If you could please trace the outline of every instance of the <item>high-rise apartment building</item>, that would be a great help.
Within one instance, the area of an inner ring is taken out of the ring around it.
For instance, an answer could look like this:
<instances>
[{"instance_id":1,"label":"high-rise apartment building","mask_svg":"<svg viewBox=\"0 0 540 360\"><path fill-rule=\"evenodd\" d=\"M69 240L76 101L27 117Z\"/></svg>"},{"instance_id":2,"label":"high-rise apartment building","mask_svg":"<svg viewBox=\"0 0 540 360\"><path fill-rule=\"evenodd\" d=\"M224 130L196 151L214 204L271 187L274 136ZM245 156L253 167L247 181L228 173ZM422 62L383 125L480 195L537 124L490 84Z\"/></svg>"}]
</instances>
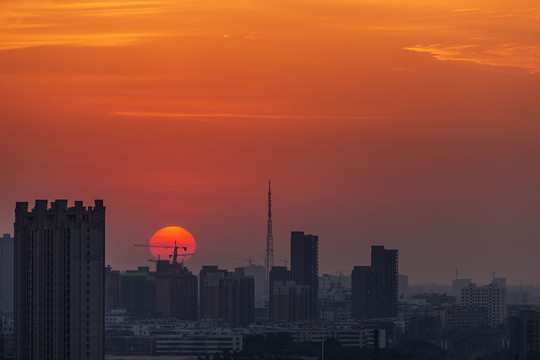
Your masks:
<instances>
[{"instance_id":1,"label":"high-rise apartment building","mask_svg":"<svg viewBox=\"0 0 540 360\"><path fill-rule=\"evenodd\" d=\"M104 284L105 232L105 208L102 200L95 200L95 206L84 207L82 201L76 201L75 206L67 208L67 200L55 200L49 208L47 200L37 200L33 209L29 211L27 202L17 202L15 212L15 322L16 358L27 360L53 359L57 360L74 359L102 360L104 356Z\"/></svg>"},{"instance_id":2,"label":"high-rise apartment building","mask_svg":"<svg viewBox=\"0 0 540 360\"><path fill-rule=\"evenodd\" d=\"M383 274L383 282L382 286L383 290L383 301L384 307L383 311L384 317L397 317L397 303L399 295L399 291L398 280L399 276L398 269L398 250L384 249L384 246L372 246L371 251L371 265L374 270Z\"/></svg>"},{"instance_id":3,"label":"high-rise apartment building","mask_svg":"<svg viewBox=\"0 0 540 360\"><path fill-rule=\"evenodd\" d=\"M311 290L308 285L299 285L294 279L294 274L285 267L279 266L275 266L271 268L269 276L269 319L275 321L302 321L310 319L310 306Z\"/></svg>"},{"instance_id":4,"label":"high-rise apartment building","mask_svg":"<svg viewBox=\"0 0 540 360\"><path fill-rule=\"evenodd\" d=\"M477 287L475 283L471 284L467 287L462 288L461 297L461 304L465 306L473 306L486 308L488 312L488 324L493 327L495 327L503 323L506 318L506 287L499 285L501 283L493 282L488 285Z\"/></svg>"},{"instance_id":5,"label":"high-rise apartment building","mask_svg":"<svg viewBox=\"0 0 540 360\"><path fill-rule=\"evenodd\" d=\"M386 249L382 246L372 246L371 259L371 266L355 266L351 275L352 279L352 315L354 319L369 319L397 317L398 287L398 250L390 250Z\"/></svg>"},{"instance_id":6,"label":"high-rise apartment building","mask_svg":"<svg viewBox=\"0 0 540 360\"><path fill-rule=\"evenodd\" d=\"M0 238L0 312L5 312L9 313L13 312L14 286L14 239L8 234L4 234L2 238Z\"/></svg>"},{"instance_id":7,"label":"high-rise apartment building","mask_svg":"<svg viewBox=\"0 0 540 360\"><path fill-rule=\"evenodd\" d=\"M361 320L368 319L383 318L384 308L384 294L382 285L383 279L383 274L374 270L371 266L355 266L351 275L352 280L351 299L351 314L353 319Z\"/></svg>"},{"instance_id":8,"label":"high-rise apartment building","mask_svg":"<svg viewBox=\"0 0 540 360\"><path fill-rule=\"evenodd\" d=\"M319 314L318 309L318 236L309 234L304 234L304 232L294 231L291 234L291 270L297 285L305 285L309 287L309 319L317 319Z\"/></svg>"},{"instance_id":9,"label":"high-rise apartment building","mask_svg":"<svg viewBox=\"0 0 540 360\"><path fill-rule=\"evenodd\" d=\"M150 272L149 267L141 266L136 270L130 270L120 273L119 286L119 302L120 308L125 309L129 315L136 317L151 317L155 313L156 307L156 279Z\"/></svg>"},{"instance_id":10,"label":"high-rise apartment building","mask_svg":"<svg viewBox=\"0 0 540 360\"><path fill-rule=\"evenodd\" d=\"M223 289L223 280L227 275L228 271L223 269L219 269L218 266L203 266L199 274L199 313L200 319L223 319L226 311L223 300L221 302Z\"/></svg>"},{"instance_id":11,"label":"high-rise apartment building","mask_svg":"<svg viewBox=\"0 0 540 360\"><path fill-rule=\"evenodd\" d=\"M216 266L203 266L199 276L200 282L200 309L201 319L213 319L226 321L233 327L238 327L247 326L253 323L254 315L254 281L253 277L244 275L243 268L236 268L234 272L229 272L225 270L221 270Z\"/></svg>"},{"instance_id":12,"label":"high-rise apartment building","mask_svg":"<svg viewBox=\"0 0 540 360\"><path fill-rule=\"evenodd\" d=\"M167 260L158 260L156 268L155 279L155 296L156 312L159 316L168 317L174 317L180 320L197 320L198 316L198 290L197 277L190 271L180 263L171 263Z\"/></svg>"}]
</instances>

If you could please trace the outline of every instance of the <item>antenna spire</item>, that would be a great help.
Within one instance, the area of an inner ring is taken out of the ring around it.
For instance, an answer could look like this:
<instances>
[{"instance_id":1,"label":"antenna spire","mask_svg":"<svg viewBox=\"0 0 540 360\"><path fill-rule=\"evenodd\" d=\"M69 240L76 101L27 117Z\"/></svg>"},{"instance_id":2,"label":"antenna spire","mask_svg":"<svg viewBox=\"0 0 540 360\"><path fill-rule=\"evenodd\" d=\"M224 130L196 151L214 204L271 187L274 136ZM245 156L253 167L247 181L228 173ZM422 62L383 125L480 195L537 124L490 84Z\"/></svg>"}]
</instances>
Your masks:
<instances>
[{"instance_id":1,"label":"antenna spire","mask_svg":"<svg viewBox=\"0 0 540 360\"><path fill-rule=\"evenodd\" d=\"M266 285L265 289L268 297L269 274L271 267L274 266L274 253L273 244L272 223L271 200L272 191L271 193L271 182L269 179L268 186L268 207L267 230L266 253L265 261L266 273Z\"/></svg>"}]
</instances>

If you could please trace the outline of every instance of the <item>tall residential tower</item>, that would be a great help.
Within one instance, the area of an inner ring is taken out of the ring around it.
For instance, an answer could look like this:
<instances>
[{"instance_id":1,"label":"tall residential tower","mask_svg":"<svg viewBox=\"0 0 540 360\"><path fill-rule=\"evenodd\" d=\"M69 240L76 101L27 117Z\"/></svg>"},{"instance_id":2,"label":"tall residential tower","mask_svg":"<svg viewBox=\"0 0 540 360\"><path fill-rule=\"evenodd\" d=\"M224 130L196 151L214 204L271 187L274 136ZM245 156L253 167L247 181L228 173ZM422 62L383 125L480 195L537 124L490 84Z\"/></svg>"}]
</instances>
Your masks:
<instances>
[{"instance_id":1,"label":"tall residential tower","mask_svg":"<svg viewBox=\"0 0 540 360\"><path fill-rule=\"evenodd\" d=\"M352 272L352 317L357 320L384 318L391 318L397 316L398 285L398 250L392 250L386 249L382 246L372 246L371 253L371 266L355 266Z\"/></svg>"},{"instance_id":2,"label":"tall residential tower","mask_svg":"<svg viewBox=\"0 0 540 360\"><path fill-rule=\"evenodd\" d=\"M291 270L297 285L305 285L309 286L309 319L318 319L318 235L304 234L304 232L294 231L291 234Z\"/></svg>"},{"instance_id":3,"label":"tall residential tower","mask_svg":"<svg viewBox=\"0 0 540 360\"><path fill-rule=\"evenodd\" d=\"M49 208L47 200L36 200L34 209L28 211L28 203L19 201L16 205L14 230L15 238L15 326L16 358L28 360L53 359L57 360L78 359L104 360L104 295L105 243L105 208L102 200L95 200L95 206L84 207L82 201L76 201L74 207L68 207L67 200L55 200Z\"/></svg>"}]
</instances>

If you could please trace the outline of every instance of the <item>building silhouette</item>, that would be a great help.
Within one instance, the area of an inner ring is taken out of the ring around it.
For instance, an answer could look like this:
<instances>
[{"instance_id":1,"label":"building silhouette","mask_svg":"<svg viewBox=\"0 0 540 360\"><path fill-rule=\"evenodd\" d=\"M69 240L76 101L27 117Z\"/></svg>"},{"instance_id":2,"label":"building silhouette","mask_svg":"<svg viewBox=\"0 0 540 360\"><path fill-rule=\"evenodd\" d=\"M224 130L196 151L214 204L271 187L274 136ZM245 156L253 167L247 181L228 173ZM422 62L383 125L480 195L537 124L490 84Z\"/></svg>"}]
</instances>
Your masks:
<instances>
[{"instance_id":1,"label":"building silhouette","mask_svg":"<svg viewBox=\"0 0 540 360\"><path fill-rule=\"evenodd\" d=\"M159 316L166 317L174 317L180 320L197 320L198 316L198 290L197 277L180 263L171 263L167 260L158 260L156 264L155 283L155 296L156 312Z\"/></svg>"},{"instance_id":2,"label":"building silhouette","mask_svg":"<svg viewBox=\"0 0 540 360\"><path fill-rule=\"evenodd\" d=\"M294 278L292 272L288 271L285 266L275 266L270 269L268 284L269 284L268 294L268 316L269 320L277 320L276 316L274 315L276 306L274 298L274 290L277 285L274 284L283 284L288 281L294 281Z\"/></svg>"},{"instance_id":3,"label":"building silhouette","mask_svg":"<svg viewBox=\"0 0 540 360\"><path fill-rule=\"evenodd\" d=\"M374 270L383 274L383 283L382 287L383 297L383 317L393 317L397 316L397 303L399 295L399 291L398 280L399 276L398 271L398 250L394 250L384 249L384 246L372 246L371 253L371 265Z\"/></svg>"},{"instance_id":4,"label":"building silhouette","mask_svg":"<svg viewBox=\"0 0 540 360\"><path fill-rule=\"evenodd\" d=\"M128 314L137 317L151 317L155 313L156 307L156 280L154 275L150 273L149 267L145 266L141 266L136 270L128 270L120 274L119 279L120 290L119 293L119 307L126 310Z\"/></svg>"},{"instance_id":5,"label":"building silhouette","mask_svg":"<svg viewBox=\"0 0 540 360\"><path fill-rule=\"evenodd\" d=\"M271 268L269 276L269 319L273 321L284 321L288 322L297 321L302 321L311 319L310 309L311 289L308 285L299 285L294 279L294 274L285 267L281 266L275 266Z\"/></svg>"},{"instance_id":6,"label":"building silhouette","mask_svg":"<svg viewBox=\"0 0 540 360\"><path fill-rule=\"evenodd\" d=\"M104 356L104 277L105 237L105 208L102 200L96 200L94 207L84 207L82 201L76 201L74 207L67 207L67 200L55 200L49 209L47 200L36 200L34 208L29 211L27 202L17 202L15 212L15 322L16 358L28 360L55 359L83 359L102 360Z\"/></svg>"},{"instance_id":7,"label":"building silhouette","mask_svg":"<svg viewBox=\"0 0 540 360\"><path fill-rule=\"evenodd\" d=\"M254 278L250 276L245 276L243 268L236 268L234 273L219 269L217 266L203 266L199 276L200 284L200 315L201 319L210 319L227 321L231 327L238 327L247 326L253 323L254 315Z\"/></svg>"},{"instance_id":8,"label":"building silhouette","mask_svg":"<svg viewBox=\"0 0 540 360\"><path fill-rule=\"evenodd\" d=\"M265 277L266 271L264 266L260 265L255 265L250 260L250 265L242 267L243 271L246 276L250 276L254 278L255 286L254 294L256 302L261 300L261 302L265 300L266 294L265 284L266 282Z\"/></svg>"},{"instance_id":9,"label":"building silhouette","mask_svg":"<svg viewBox=\"0 0 540 360\"><path fill-rule=\"evenodd\" d=\"M398 250L388 250L381 246L372 246L371 259L371 266L355 266L351 274L352 282L351 308L352 317L357 320L396 317L397 313L398 289Z\"/></svg>"},{"instance_id":10,"label":"building silhouette","mask_svg":"<svg viewBox=\"0 0 540 360\"><path fill-rule=\"evenodd\" d=\"M540 359L540 312L536 311L521 311L518 316L512 318L510 322L511 328L511 334L510 347L513 359L520 360L536 360Z\"/></svg>"},{"instance_id":11,"label":"building silhouette","mask_svg":"<svg viewBox=\"0 0 540 360\"><path fill-rule=\"evenodd\" d=\"M304 233L299 231L293 231L291 234L291 270L297 285L305 285L309 287L309 319L317 319L319 314L318 309L318 236Z\"/></svg>"},{"instance_id":12,"label":"building silhouette","mask_svg":"<svg viewBox=\"0 0 540 360\"><path fill-rule=\"evenodd\" d=\"M8 234L3 234L3 236L0 240L0 313L3 312L9 313L13 312L14 286L14 239Z\"/></svg>"},{"instance_id":13,"label":"building silhouette","mask_svg":"<svg viewBox=\"0 0 540 360\"><path fill-rule=\"evenodd\" d=\"M351 312L352 318L358 320L382 318L384 299L383 301L382 280L383 282L382 273L376 271L370 266L355 266L351 275L352 280L351 297Z\"/></svg>"},{"instance_id":14,"label":"building silhouette","mask_svg":"<svg viewBox=\"0 0 540 360\"><path fill-rule=\"evenodd\" d=\"M199 274L200 289L199 294L199 315L200 319L224 319L224 315L226 311L224 304L224 301L222 301L223 283L222 279L226 278L228 270L220 269L216 266L203 266Z\"/></svg>"},{"instance_id":15,"label":"building silhouette","mask_svg":"<svg viewBox=\"0 0 540 360\"><path fill-rule=\"evenodd\" d=\"M120 308L120 270L113 270L110 265L105 268L105 312L109 313L113 310Z\"/></svg>"}]
</instances>

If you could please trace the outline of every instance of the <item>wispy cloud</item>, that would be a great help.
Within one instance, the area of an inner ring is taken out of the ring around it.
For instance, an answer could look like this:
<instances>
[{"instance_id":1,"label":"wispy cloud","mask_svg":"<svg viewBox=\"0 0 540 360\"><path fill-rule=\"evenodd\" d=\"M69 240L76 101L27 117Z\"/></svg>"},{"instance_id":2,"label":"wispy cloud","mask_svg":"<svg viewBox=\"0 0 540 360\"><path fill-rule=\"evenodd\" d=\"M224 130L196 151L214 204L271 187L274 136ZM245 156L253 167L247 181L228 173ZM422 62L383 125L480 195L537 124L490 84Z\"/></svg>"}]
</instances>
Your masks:
<instances>
[{"instance_id":1,"label":"wispy cloud","mask_svg":"<svg viewBox=\"0 0 540 360\"><path fill-rule=\"evenodd\" d=\"M406 50L423 53L427 53L439 60L452 61L464 61L473 62L479 64L495 66L516 67L525 69L532 73L536 73L540 72L540 45L511 43L507 44L484 45L474 44L430 44L426 45L422 44L403 48Z\"/></svg>"},{"instance_id":2,"label":"wispy cloud","mask_svg":"<svg viewBox=\"0 0 540 360\"><path fill-rule=\"evenodd\" d=\"M130 117L157 118L174 118L197 119L214 119L218 118L237 119L270 120L290 119L309 120L350 120L373 119L388 119L389 117L380 116L358 115L324 115L302 114L258 114L236 113L175 113L153 112L113 112L112 115Z\"/></svg>"},{"instance_id":3,"label":"wispy cloud","mask_svg":"<svg viewBox=\"0 0 540 360\"><path fill-rule=\"evenodd\" d=\"M151 38L171 35L162 31L147 29L142 30L138 25L128 19L170 11L174 5L171 1L128 1L68 2L60 2L50 1L44 2L26 1L5 3L0 6L0 50L18 49L28 47L58 45L87 46L119 46L132 44ZM44 31L44 27L51 30Z\"/></svg>"},{"instance_id":4,"label":"wispy cloud","mask_svg":"<svg viewBox=\"0 0 540 360\"><path fill-rule=\"evenodd\" d=\"M8 50L40 46L62 45L85 46L93 47L100 46L118 46L134 44L144 39L162 35L163 34L139 33L97 33L95 34L43 34L43 36L31 38L24 36L13 36L8 40L0 41L0 50Z\"/></svg>"},{"instance_id":5,"label":"wispy cloud","mask_svg":"<svg viewBox=\"0 0 540 360\"><path fill-rule=\"evenodd\" d=\"M456 12L473 12L480 11L483 9L477 8L463 8L459 9L454 9L451 11Z\"/></svg>"}]
</instances>

